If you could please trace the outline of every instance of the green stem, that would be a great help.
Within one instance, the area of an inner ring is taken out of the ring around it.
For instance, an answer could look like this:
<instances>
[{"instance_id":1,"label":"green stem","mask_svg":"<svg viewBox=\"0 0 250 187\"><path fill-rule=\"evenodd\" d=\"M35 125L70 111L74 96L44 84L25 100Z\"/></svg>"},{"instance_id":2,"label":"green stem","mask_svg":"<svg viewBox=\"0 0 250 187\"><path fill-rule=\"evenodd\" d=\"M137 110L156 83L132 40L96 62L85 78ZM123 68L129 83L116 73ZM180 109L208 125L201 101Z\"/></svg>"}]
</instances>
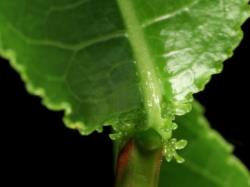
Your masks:
<instances>
[{"instance_id":1,"label":"green stem","mask_svg":"<svg viewBox=\"0 0 250 187\"><path fill-rule=\"evenodd\" d=\"M132 139L133 140L129 140L122 150L119 153L116 165L117 165L116 172L116 182L115 187L158 187L158 182L162 157L162 150L161 148L150 150L145 150L136 140Z\"/></svg>"}]
</instances>

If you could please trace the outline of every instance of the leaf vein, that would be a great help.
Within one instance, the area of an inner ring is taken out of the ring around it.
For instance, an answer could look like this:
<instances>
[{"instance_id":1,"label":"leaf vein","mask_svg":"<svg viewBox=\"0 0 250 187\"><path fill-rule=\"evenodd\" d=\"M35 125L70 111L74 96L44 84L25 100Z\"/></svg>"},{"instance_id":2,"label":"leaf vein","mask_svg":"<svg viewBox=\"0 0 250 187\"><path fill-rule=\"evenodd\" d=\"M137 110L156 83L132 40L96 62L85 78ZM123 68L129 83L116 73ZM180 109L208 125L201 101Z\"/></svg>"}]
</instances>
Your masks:
<instances>
[{"instance_id":1,"label":"leaf vein","mask_svg":"<svg viewBox=\"0 0 250 187\"><path fill-rule=\"evenodd\" d=\"M52 12L61 11L71 10L77 8L82 5L86 3L90 2L90 0L80 0L82 1L78 1L74 3L66 4L68 5L58 6L51 6L48 11L47 14L51 14Z\"/></svg>"},{"instance_id":2,"label":"leaf vein","mask_svg":"<svg viewBox=\"0 0 250 187\"><path fill-rule=\"evenodd\" d=\"M170 13L153 18L144 22L142 25L143 28L149 27L157 23L168 20L169 19L174 18L176 16L185 12L187 12L193 7L200 2L198 1L200 0L197 0L193 2L187 6L183 7L182 8Z\"/></svg>"},{"instance_id":3,"label":"leaf vein","mask_svg":"<svg viewBox=\"0 0 250 187\"><path fill-rule=\"evenodd\" d=\"M122 37L126 37L126 33L123 31L118 31L105 34L105 35L94 37L88 40L80 42L81 43L75 44L66 44L62 42L58 41L55 41L47 39L38 39L32 38L26 35L21 31L16 28L11 24L9 23L8 27L9 25L10 30L14 31L16 34L26 42L33 45L48 46L59 48L67 50L78 51L96 44L108 41L113 39Z\"/></svg>"}]
</instances>

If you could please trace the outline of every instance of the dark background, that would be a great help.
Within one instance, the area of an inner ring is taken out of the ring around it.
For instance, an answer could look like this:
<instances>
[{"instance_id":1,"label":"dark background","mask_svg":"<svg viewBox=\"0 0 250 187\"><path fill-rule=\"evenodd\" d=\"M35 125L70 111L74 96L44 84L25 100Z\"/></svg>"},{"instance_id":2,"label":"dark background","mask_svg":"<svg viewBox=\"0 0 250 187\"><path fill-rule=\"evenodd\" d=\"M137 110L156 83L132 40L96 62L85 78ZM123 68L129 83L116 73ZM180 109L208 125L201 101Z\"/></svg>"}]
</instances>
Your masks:
<instances>
[{"instance_id":1,"label":"dark background","mask_svg":"<svg viewBox=\"0 0 250 187\"><path fill-rule=\"evenodd\" d=\"M63 112L52 112L48 110L40 104L40 98L29 95L25 90L24 85L19 76L9 65L6 60L0 59L0 105L1 109L0 116L1 157L0 168L5 175L12 179L7 179L9 185L18 181L22 184L31 184L37 187L33 181L40 184L42 182L48 185L69 182L71 186L112 186L113 177L112 154L112 145L107 135L108 129L102 134L95 133L86 137L81 136L75 131L65 128L62 122ZM250 20L242 26L245 33L244 40L236 50L234 56L226 62L223 73L213 77L211 82L207 85L206 90L196 96L207 109L206 114L212 125L216 129L230 142L235 145L235 153L250 169L250 164L249 160L250 156L249 150L250 146L248 134L249 118L249 102L250 98L249 88L250 86L249 81L250 71L247 66L250 62Z\"/></svg>"}]
</instances>

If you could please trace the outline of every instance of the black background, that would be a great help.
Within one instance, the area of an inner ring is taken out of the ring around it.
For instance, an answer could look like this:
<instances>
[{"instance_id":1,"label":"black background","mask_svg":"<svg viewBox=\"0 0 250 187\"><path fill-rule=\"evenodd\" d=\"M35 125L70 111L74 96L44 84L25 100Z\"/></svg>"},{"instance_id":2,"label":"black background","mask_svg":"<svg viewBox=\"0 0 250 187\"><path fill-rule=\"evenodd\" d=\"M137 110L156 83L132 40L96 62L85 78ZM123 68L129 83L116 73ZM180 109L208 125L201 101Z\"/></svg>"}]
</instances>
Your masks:
<instances>
[{"instance_id":1,"label":"black background","mask_svg":"<svg viewBox=\"0 0 250 187\"><path fill-rule=\"evenodd\" d=\"M19 76L9 65L7 61L0 59L0 105L1 109L0 116L1 158L0 172L11 179L4 178L8 181L9 187L11 183L18 181L21 184L30 184L34 185L43 183L48 185L60 183L71 183L67 186L112 186L113 181L112 150L112 144L107 135L108 131L107 128L103 134L94 133L86 137L81 136L75 131L65 128L62 122L63 112L52 112L48 110L40 104L40 98L29 95L25 90L24 85ZM216 129L230 142L235 145L235 153L250 169L250 154L248 151L250 147L249 138L249 102L250 98L249 87L250 87L249 80L250 72L248 65L250 62L250 20L243 27L245 36L241 44L236 50L234 56L226 62L223 73L212 77L212 81L207 85L206 90L196 96L206 108L206 114L212 125Z\"/></svg>"}]
</instances>

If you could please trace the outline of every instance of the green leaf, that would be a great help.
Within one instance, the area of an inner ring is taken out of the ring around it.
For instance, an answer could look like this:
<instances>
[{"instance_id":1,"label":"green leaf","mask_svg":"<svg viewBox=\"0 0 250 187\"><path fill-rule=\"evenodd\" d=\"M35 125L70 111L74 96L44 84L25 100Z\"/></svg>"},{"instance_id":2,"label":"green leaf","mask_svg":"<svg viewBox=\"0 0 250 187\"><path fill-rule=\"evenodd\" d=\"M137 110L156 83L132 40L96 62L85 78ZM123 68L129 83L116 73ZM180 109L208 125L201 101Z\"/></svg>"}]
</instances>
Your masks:
<instances>
[{"instance_id":1,"label":"green leaf","mask_svg":"<svg viewBox=\"0 0 250 187\"><path fill-rule=\"evenodd\" d=\"M116 132L113 136L114 139L137 129L144 130L151 128L158 132L167 141L176 125L172 123L176 115L182 115L191 110L192 94L200 91L209 80L211 75L221 71L223 61L232 55L232 51L239 43L242 37L242 33L240 27L249 15L248 0L157 0L151 1L143 0L23 0L0 0L0 54L10 60L12 65L21 75L30 93L41 96L45 105L54 110L65 110L65 122L68 127L77 129L83 134L88 134L96 130L101 131L104 125L112 125Z\"/></svg>"},{"instance_id":2,"label":"green leaf","mask_svg":"<svg viewBox=\"0 0 250 187\"><path fill-rule=\"evenodd\" d=\"M199 104L195 102L193 109L190 113L178 118L177 121L179 125L179 129L177 132L177 137L186 137L190 143L182 152L183 157L184 155L186 161L182 164L163 162L161 171L160 182L160 187L185 187L189 186L196 187L250 187L250 176L247 170L238 159L231 155L232 150L232 146L227 143L218 133L211 129L207 121L203 116L203 110Z\"/></svg>"}]
</instances>

